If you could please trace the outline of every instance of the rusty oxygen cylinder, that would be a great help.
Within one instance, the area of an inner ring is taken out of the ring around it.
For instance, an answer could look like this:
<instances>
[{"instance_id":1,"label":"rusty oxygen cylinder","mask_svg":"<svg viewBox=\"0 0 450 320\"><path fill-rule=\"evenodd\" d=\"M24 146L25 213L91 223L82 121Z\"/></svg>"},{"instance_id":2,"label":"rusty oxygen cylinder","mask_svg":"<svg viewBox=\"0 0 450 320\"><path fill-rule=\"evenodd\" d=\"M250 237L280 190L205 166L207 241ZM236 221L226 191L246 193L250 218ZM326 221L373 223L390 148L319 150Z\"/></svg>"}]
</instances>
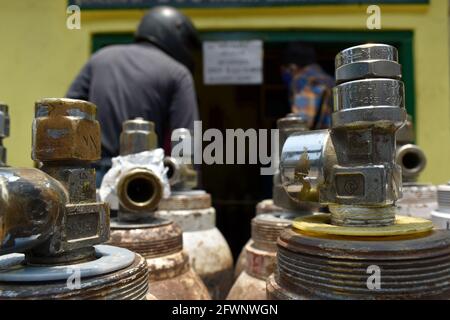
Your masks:
<instances>
[{"instance_id":1,"label":"rusty oxygen cylinder","mask_svg":"<svg viewBox=\"0 0 450 320\"><path fill-rule=\"evenodd\" d=\"M234 284L228 295L227 300L266 300L266 279L274 272L276 263L276 242L280 233L286 228L291 225L293 217L288 213L277 213L259 214L251 221L251 241L248 242L243 251L245 255L245 264L243 270Z\"/></svg>"},{"instance_id":2,"label":"rusty oxygen cylinder","mask_svg":"<svg viewBox=\"0 0 450 320\"><path fill-rule=\"evenodd\" d=\"M296 217L311 214L316 206L304 205L293 200L287 193L282 184L279 169L275 174L273 180L273 197L259 202L256 207L256 216L252 221L251 238L244 247L239 256L235 269L234 275L236 280L227 298L231 300L259 300L266 299L266 278L272 274L275 267L276 243L278 237L281 232L291 224L292 220ZM289 114L284 117L277 120L277 125L279 132L279 157L281 154L281 148L286 140L291 134L308 130L307 121L300 114Z\"/></svg>"},{"instance_id":3,"label":"rusty oxygen cylinder","mask_svg":"<svg viewBox=\"0 0 450 320\"><path fill-rule=\"evenodd\" d=\"M35 107L35 118L33 122L33 160L40 162L40 169L10 168L0 168L0 270L0 299L115 299L119 300L144 299L148 297L148 271L145 258L126 249L102 244L109 239L109 208L105 203L96 201L95 190L95 170L90 167L91 162L100 159L100 127L95 118L97 108L91 103L79 100L50 98L37 101Z\"/></svg>"},{"instance_id":4,"label":"rusty oxygen cylinder","mask_svg":"<svg viewBox=\"0 0 450 320\"><path fill-rule=\"evenodd\" d=\"M172 136L179 140L172 142L172 149L177 145L186 145L183 156L165 157L165 165L168 169L172 192L170 197L162 200L156 213L159 217L175 221L183 229L183 237L184 247L189 255L192 267L204 282L210 294L213 299L224 299L232 284L233 278L233 259L229 246L222 234L216 227L216 212L211 202L211 195L202 190L192 190L197 187L198 176L192 164L192 142L189 130L181 128L173 131Z\"/></svg>"},{"instance_id":5,"label":"rusty oxygen cylinder","mask_svg":"<svg viewBox=\"0 0 450 320\"><path fill-rule=\"evenodd\" d=\"M190 266L188 254L183 250L182 230L176 223L169 219L163 219L156 216L155 211L163 199L163 187L161 181L152 170L136 166L127 170L118 181L117 192L119 200L119 208L117 216L111 220L111 234L110 243L122 247L138 252L147 260L149 275L149 291L157 300L199 300L210 299L207 289L199 277ZM154 129L154 124L141 118L124 121L120 140L121 144L121 155L139 154L141 152L157 149L157 139Z\"/></svg>"}]
</instances>

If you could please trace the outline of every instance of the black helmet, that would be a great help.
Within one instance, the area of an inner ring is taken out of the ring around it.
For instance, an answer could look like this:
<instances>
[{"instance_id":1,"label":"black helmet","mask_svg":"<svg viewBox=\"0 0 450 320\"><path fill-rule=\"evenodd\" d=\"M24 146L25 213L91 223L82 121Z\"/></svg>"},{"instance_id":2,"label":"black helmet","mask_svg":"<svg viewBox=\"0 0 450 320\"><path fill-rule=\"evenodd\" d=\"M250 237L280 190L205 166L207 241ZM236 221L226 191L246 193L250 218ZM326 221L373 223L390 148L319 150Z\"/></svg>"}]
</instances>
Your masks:
<instances>
[{"instance_id":1,"label":"black helmet","mask_svg":"<svg viewBox=\"0 0 450 320\"><path fill-rule=\"evenodd\" d=\"M192 71L194 66L194 62L192 54L192 50L196 49L200 47L200 40L196 30L190 19L179 11L174 8L165 6L160 6L154 8L146 13L142 19L135 34L135 41L146 41L151 43L163 50L173 58L183 64Z\"/></svg>"}]
</instances>

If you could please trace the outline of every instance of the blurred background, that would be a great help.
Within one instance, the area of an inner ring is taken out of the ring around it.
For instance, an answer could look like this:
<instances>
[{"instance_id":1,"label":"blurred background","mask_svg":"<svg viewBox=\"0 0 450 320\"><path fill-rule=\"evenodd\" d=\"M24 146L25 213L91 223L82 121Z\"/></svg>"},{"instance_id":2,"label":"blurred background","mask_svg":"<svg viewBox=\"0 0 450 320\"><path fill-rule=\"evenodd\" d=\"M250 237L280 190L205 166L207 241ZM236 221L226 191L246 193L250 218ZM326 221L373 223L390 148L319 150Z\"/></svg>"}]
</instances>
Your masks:
<instances>
[{"instance_id":1,"label":"blurred background","mask_svg":"<svg viewBox=\"0 0 450 320\"><path fill-rule=\"evenodd\" d=\"M288 43L301 41L313 44L318 55L318 63L333 76L335 54L343 48L367 42L380 42L396 46L399 50L406 90L406 102L408 113L412 115L415 126L417 143L423 148L428 158L428 165L420 180L437 184L445 182L450 178L449 31L449 2L444 0L386 0L382 1L322 0L261 0L199 1L161 0L0 0L0 100L10 105L11 125L11 138L4 140L8 150L8 163L13 166L33 166L30 156L31 144L31 125L35 101L44 97L63 97L69 85L91 54L105 46L133 42L133 33L144 12L153 5L172 5L178 7L193 20L203 41L263 40L263 82L257 85L205 85L203 77L203 54L199 51L194 75L203 129L216 128L223 130L227 128L274 128L277 119L289 112L288 94L280 76L281 53ZM217 213L217 223L236 255L249 236L249 223L255 212L255 203L271 196L271 191L263 180L258 165L216 165L202 167L203 187L212 194ZM366 11L369 4L378 4L381 9L381 30L368 30L366 23L370 15ZM81 7L81 28L71 30L66 27L66 22L71 13L66 10L71 3Z\"/></svg>"}]
</instances>

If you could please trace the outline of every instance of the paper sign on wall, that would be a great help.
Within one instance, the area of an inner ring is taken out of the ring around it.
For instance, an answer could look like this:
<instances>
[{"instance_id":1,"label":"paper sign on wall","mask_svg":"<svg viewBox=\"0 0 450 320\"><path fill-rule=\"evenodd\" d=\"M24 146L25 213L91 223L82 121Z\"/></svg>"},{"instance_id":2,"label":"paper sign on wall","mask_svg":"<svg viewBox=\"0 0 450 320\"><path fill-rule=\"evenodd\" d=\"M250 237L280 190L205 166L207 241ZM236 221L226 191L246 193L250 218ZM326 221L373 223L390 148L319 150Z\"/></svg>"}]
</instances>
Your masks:
<instances>
[{"instance_id":1,"label":"paper sign on wall","mask_svg":"<svg viewBox=\"0 0 450 320\"><path fill-rule=\"evenodd\" d=\"M263 42L260 40L253 40L249 41L209 41L203 42L203 67L204 83L208 85L213 85L226 84L233 85L256 84L261 84L263 80Z\"/></svg>"}]
</instances>

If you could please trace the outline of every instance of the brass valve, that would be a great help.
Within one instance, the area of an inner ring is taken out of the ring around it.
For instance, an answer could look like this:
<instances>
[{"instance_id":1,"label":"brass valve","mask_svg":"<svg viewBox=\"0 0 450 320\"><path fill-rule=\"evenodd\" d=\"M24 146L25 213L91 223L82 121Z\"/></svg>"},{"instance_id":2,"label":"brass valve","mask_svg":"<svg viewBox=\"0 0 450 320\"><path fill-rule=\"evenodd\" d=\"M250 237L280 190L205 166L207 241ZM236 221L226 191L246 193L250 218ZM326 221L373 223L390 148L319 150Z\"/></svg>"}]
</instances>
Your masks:
<instances>
[{"instance_id":1,"label":"brass valve","mask_svg":"<svg viewBox=\"0 0 450 320\"><path fill-rule=\"evenodd\" d=\"M172 136L180 138L176 143L172 142L172 151L176 145L185 143L189 144L189 148L183 148L191 150L191 153L164 158L164 164L168 169L168 176L171 189L178 191L190 190L196 188L198 184L198 175L192 164L192 145L191 136L189 130L184 128L180 128L173 131Z\"/></svg>"},{"instance_id":2,"label":"brass valve","mask_svg":"<svg viewBox=\"0 0 450 320\"><path fill-rule=\"evenodd\" d=\"M91 163L100 158L100 127L95 118L96 106L86 101L67 99L42 99L35 104L35 118L33 122L33 146L32 159L41 163L41 169L0 168L0 205L5 210L0 210L2 222L0 232L0 253L17 252L24 252L28 262L40 264L57 264L70 261L77 261L96 258L93 246L107 241L109 237L109 209L107 205L96 201L95 178L95 169L90 168Z\"/></svg>"},{"instance_id":3,"label":"brass valve","mask_svg":"<svg viewBox=\"0 0 450 320\"><path fill-rule=\"evenodd\" d=\"M156 149L157 147L157 136L154 130L154 122L147 121L142 118L136 118L134 119L125 121L122 126L122 131L120 135L120 155L127 155L141 152Z\"/></svg>"},{"instance_id":4,"label":"brass valve","mask_svg":"<svg viewBox=\"0 0 450 320\"><path fill-rule=\"evenodd\" d=\"M148 217L157 207L163 196L163 185L158 176L152 170L142 167L136 167L130 169L122 175L117 186L117 193L120 205L119 210L119 219L124 220L137 220ZM120 152L122 156L153 150L157 148L157 136L154 130L154 123L140 118L124 121L122 132L120 136Z\"/></svg>"},{"instance_id":5,"label":"brass valve","mask_svg":"<svg viewBox=\"0 0 450 320\"><path fill-rule=\"evenodd\" d=\"M292 211L303 212L310 212L312 208L311 205L305 205L305 203L293 200L286 192L281 180L281 176L279 170L274 174L273 181L273 186L272 193L273 203L278 207ZM298 114L291 113L282 118L278 119L277 124L279 132L279 158L281 158L281 149L288 137L293 134L299 132L308 131L308 124L305 118Z\"/></svg>"},{"instance_id":6,"label":"brass valve","mask_svg":"<svg viewBox=\"0 0 450 320\"><path fill-rule=\"evenodd\" d=\"M6 164L6 159L7 153L5 148L3 145L3 139L9 136L10 120L8 110L8 106L5 104L0 102L0 166L5 166Z\"/></svg>"}]
</instances>

